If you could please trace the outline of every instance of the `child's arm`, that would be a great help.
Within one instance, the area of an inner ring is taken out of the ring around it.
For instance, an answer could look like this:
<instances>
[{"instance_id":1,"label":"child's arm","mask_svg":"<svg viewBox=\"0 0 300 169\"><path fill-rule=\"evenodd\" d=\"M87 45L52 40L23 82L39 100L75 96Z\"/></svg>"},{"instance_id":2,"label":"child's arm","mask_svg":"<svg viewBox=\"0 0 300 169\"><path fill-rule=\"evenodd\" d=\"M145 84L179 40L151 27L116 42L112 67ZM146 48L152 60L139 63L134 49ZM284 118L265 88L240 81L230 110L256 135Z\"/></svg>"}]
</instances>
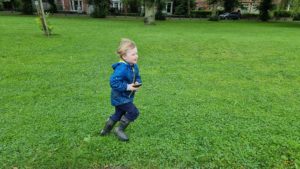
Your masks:
<instances>
[{"instance_id":1,"label":"child's arm","mask_svg":"<svg viewBox=\"0 0 300 169\"><path fill-rule=\"evenodd\" d=\"M113 74L110 79L110 84L111 88L122 92L122 91L126 91L127 89L127 84L123 79L125 75L124 74L125 70L126 72L126 67L124 66L120 66L116 68Z\"/></svg>"}]
</instances>

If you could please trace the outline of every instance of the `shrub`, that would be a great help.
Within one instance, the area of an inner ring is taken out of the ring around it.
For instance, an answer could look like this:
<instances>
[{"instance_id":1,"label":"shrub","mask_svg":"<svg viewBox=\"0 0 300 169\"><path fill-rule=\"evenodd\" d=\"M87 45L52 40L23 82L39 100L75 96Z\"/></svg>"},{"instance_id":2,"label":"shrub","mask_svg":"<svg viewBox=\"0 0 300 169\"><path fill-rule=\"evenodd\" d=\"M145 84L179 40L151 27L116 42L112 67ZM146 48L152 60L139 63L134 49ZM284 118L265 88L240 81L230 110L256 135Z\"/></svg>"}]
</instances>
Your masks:
<instances>
[{"instance_id":1,"label":"shrub","mask_svg":"<svg viewBox=\"0 0 300 169\"><path fill-rule=\"evenodd\" d=\"M209 21L219 21L219 17L217 15L215 16L211 16L209 19Z\"/></svg>"},{"instance_id":2,"label":"shrub","mask_svg":"<svg viewBox=\"0 0 300 169\"><path fill-rule=\"evenodd\" d=\"M162 13L162 11L158 11L155 16L155 19L158 20L166 20L166 18L165 14Z\"/></svg>"},{"instance_id":3,"label":"shrub","mask_svg":"<svg viewBox=\"0 0 300 169\"><path fill-rule=\"evenodd\" d=\"M259 18L259 14L255 14L248 13L244 14L242 16L243 19L258 19Z\"/></svg>"},{"instance_id":4,"label":"shrub","mask_svg":"<svg viewBox=\"0 0 300 169\"><path fill-rule=\"evenodd\" d=\"M162 12L165 6L165 3L163 1L158 1L157 10L157 11L155 15L155 19L158 20L166 20L166 17L164 13Z\"/></svg>"},{"instance_id":5,"label":"shrub","mask_svg":"<svg viewBox=\"0 0 300 169\"><path fill-rule=\"evenodd\" d=\"M3 4L1 0L0 2L0 11L4 10L3 9Z\"/></svg>"},{"instance_id":6,"label":"shrub","mask_svg":"<svg viewBox=\"0 0 300 169\"><path fill-rule=\"evenodd\" d=\"M93 3L94 1L93 5L94 3L94 10L91 15L92 17L99 18L104 18L108 15L109 11L109 7L110 1L108 0L94 0Z\"/></svg>"},{"instance_id":7,"label":"shrub","mask_svg":"<svg viewBox=\"0 0 300 169\"><path fill-rule=\"evenodd\" d=\"M288 11L275 11L274 13L274 17L278 17L276 18L283 17L292 17L292 12Z\"/></svg>"},{"instance_id":8,"label":"shrub","mask_svg":"<svg viewBox=\"0 0 300 169\"><path fill-rule=\"evenodd\" d=\"M293 20L296 21L300 21L300 13L295 13L297 14L294 14Z\"/></svg>"},{"instance_id":9,"label":"shrub","mask_svg":"<svg viewBox=\"0 0 300 169\"><path fill-rule=\"evenodd\" d=\"M207 18L212 15L210 14L213 12L209 11L191 11L191 16L195 18Z\"/></svg>"}]
</instances>

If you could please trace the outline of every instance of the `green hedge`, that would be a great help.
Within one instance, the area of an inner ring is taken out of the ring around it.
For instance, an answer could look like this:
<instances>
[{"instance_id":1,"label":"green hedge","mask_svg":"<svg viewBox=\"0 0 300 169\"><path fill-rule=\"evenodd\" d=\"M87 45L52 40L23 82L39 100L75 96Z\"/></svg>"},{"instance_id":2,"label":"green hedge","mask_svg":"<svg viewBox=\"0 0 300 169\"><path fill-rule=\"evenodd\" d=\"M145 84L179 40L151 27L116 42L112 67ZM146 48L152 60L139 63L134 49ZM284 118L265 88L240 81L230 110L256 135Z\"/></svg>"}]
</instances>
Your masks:
<instances>
[{"instance_id":1,"label":"green hedge","mask_svg":"<svg viewBox=\"0 0 300 169\"><path fill-rule=\"evenodd\" d=\"M4 9L3 4L0 0L0 11L2 11Z\"/></svg>"},{"instance_id":2,"label":"green hedge","mask_svg":"<svg viewBox=\"0 0 300 169\"><path fill-rule=\"evenodd\" d=\"M296 21L300 21L300 13L298 13L294 15L293 20Z\"/></svg>"},{"instance_id":3,"label":"green hedge","mask_svg":"<svg viewBox=\"0 0 300 169\"><path fill-rule=\"evenodd\" d=\"M255 14L247 13L246 14L242 14L242 18L245 19L258 19L259 18L259 14Z\"/></svg>"},{"instance_id":4,"label":"green hedge","mask_svg":"<svg viewBox=\"0 0 300 169\"><path fill-rule=\"evenodd\" d=\"M281 17L292 17L292 12L288 11L275 11L274 13L274 17L280 18Z\"/></svg>"},{"instance_id":5,"label":"green hedge","mask_svg":"<svg viewBox=\"0 0 300 169\"><path fill-rule=\"evenodd\" d=\"M293 12L289 11L275 11L274 13L274 17L278 18L287 17L293 17L293 20L296 21L300 21L300 13L293 14Z\"/></svg>"},{"instance_id":6,"label":"green hedge","mask_svg":"<svg viewBox=\"0 0 300 169\"><path fill-rule=\"evenodd\" d=\"M212 12L210 11L191 11L191 17L198 18L207 18L211 16Z\"/></svg>"}]
</instances>

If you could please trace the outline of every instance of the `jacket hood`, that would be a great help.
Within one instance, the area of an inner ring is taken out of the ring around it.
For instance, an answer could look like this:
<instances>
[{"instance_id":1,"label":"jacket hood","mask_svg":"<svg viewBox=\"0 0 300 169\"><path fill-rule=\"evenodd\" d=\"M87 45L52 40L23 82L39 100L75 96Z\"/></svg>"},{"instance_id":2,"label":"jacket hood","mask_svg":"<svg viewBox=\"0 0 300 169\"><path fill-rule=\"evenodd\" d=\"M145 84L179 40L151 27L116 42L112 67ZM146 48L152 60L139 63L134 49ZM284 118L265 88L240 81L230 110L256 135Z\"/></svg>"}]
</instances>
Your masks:
<instances>
[{"instance_id":1,"label":"jacket hood","mask_svg":"<svg viewBox=\"0 0 300 169\"><path fill-rule=\"evenodd\" d=\"M130 65L126 62L124 61L120 61L112 65L112 67L114 70L119 66L125 64L126 65ZM134 66L133 64L132 66Z\"/></svg>"}]
</instances>

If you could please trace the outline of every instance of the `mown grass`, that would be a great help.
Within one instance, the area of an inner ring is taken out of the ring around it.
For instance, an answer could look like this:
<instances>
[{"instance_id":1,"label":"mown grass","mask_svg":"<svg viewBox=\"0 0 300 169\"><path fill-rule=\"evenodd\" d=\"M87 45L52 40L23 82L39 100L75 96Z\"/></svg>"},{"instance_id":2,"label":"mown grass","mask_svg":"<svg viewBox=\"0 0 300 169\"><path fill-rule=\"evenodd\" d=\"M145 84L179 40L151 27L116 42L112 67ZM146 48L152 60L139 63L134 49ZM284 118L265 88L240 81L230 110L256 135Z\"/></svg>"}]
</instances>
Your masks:
<instances>
[{"instance_id":1,"label":"mown grass","mask_svg":"<svg viewBox=\"0 0 300 169\"><path fill-rule=\"evenodd\" d=\"M1 51L0 56L0 168L100 168L105 167L150 168L299 168L300 162L300 37L300 23L266 23L241 21L237 22L175 21L160 22L155 26L144 26L141 20L99 19L68 17L51 17L55 35L49 38L43 36L35 22L34 17L0 16ZM135 102L141 113L139 119L128 128L127 132L131 139L129 143L120 143L114 135L99 137L98 132L106 119L114 110L110 103L110 88L108 83L109 77L112 72L111 65L118 60L115 51L121 37L131 38L137 43L140 57L139 64L144 85L137 95Z\"/></svg>"}]
</instances>

